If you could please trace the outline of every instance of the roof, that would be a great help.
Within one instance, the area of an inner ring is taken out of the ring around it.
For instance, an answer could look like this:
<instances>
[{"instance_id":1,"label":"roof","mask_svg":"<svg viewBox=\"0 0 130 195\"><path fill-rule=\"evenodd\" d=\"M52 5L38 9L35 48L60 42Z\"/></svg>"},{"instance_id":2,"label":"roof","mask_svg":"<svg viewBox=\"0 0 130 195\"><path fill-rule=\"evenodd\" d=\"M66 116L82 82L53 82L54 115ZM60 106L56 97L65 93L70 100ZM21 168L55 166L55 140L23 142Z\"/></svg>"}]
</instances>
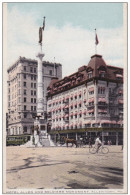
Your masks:
<instances>
[{"instance_id":1,"label":"roof","mask_svg":"<svg viewBox=\"0 0 130 195\"><path fill-rule=\"evenodd\" d=\"M37 65L38 61L34 59L27 58L23 57L20 56L16 62L7 69L7 73L8 72L12 70L20 63L28 62L29 63ZM47 61L43 61L42 63L45 67L46 65L49 66L54 66L55 63L55 65L56 66L63 66L59 63L56 63L51 62Z\"/></svg>"},{"instance_id":2,"label":"roof","mask_svg":"<svg viewBox=\"0 0 130 195\"><path fill-rule=\"evenodd\" d=\"M85 65L79 68L77 72L74 73L69 76L63 78L63 79L55 81L52 85L52 81L48 87L49 91L48 96L50 96L61 92L62 91L67 90L70 88L77 87L75 86L80 85L86 82L88 82L94 78L101 80L107 80L112 81L123 82L122 77L123 79L123 68L113 67L109 65L109 67L104 60L101 55L96 54L92 56L88 64L89 65ZM89 78L89 74L91 71L92 77L93 78ZM120 79L120 81L116 81L119 79ZM120 78L118 78L119 76L120 74ZM103 77L102 75L103 73Z\"/></svg>"}]
</instances>

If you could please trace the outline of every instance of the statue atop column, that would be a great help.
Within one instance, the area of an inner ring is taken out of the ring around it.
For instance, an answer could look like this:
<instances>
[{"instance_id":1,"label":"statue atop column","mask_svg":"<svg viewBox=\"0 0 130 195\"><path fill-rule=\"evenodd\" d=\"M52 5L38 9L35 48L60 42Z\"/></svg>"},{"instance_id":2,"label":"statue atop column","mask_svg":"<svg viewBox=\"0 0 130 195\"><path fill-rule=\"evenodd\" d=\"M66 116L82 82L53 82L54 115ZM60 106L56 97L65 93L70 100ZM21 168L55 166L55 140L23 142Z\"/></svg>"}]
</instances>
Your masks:
<instances>
[{"instance_id":1,"label":"statue atop column","mask_svg":"<svg viewBox=\"0 0 130 195\"><path fill-rule=\"evenodd\" d=\"M43 26L39 28L39 44L42 45L42 34L43 32L41 31L44 31L45 25L45 18L44 16L43 22Z\"/></svg>"}]
</instances>

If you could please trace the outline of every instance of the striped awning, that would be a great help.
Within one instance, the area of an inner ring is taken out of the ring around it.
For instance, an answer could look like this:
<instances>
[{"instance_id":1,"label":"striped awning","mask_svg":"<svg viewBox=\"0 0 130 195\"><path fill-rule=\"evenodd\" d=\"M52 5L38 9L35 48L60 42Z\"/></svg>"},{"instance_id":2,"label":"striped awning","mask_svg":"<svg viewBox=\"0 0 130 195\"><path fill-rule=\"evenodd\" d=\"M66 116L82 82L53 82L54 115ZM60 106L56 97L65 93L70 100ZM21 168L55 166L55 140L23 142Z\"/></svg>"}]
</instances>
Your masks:
<instances>
[{"instance_id":1,"label":"striped awning","mask_svg":"<svg viewBox=\"0 0 130 195\"><path fill-rule=\"evenodd\" d=\"M98 109L98 113L107 113L107 110L102 109Z\"/></svg>"},{"instance_id":2,"label":"striped awning","mask_svg":"<svg viewBox=\"0 0 130 195\"><path fill-rule=\"evenodd\" d=\"M85 124L91 124L91 121L87 121L85 122L83 123Z\"/></svg>"},{"instance_id":3,"label":"striped awning","mask_svg":"<svg viewBox=\"0 0 130 195\"><path fill-rule=\"evenodd\" d=\"M124 78L123 77L121 74L116 74L116 77L120 78Z\"/></svg>"},{"instance_id":4,"label":"striped awning","mask_svg":"<svg viewBox=\"0 0 130 195\"><path fill-rule=\"evenodd\" d=\"M119 94L123 94L123 90L120 89L118 92Z\"/></svg>"},{"instance_id":5,"label":"striped awning","mask_svg":"<svg viewBox=\"0 0 130 195\"><path fill-rule=\"evenodd\" d=\"M123 120L122 122L121 120L116 123L118 124L123 124Z\"/></svg>"},{"instance_id":6,"label":"striped awning","mask_svg":"<svg viewBox=\"0 0 130 195\"><path fill-rule=\"evenodd\" d=\"M89 92L90 92L94 91L94 87L90 87L92 88L89 88Z\"/></svg>"},{"instance_id":7,"label":"striped awning","mask_svg":"<svg viewBox=\"0 0 130 195\"><path fill-rule=\"evenodd\" d=\"M94 109L90 109L92 110L88 110L88 113L93 113L94 111Z\"/></svg>"},{"instance_id":8,"label":"striped awning","mask_svg":"<svg viewBox=\"0 0 130 195\"><path fill-rule=\"evenodd\" d=\"M118 102L118 103L123 104L123 99L119 99Z\"/></svg>"},{"instance_id":9,"label":"striped awning","mask_svg":"<svg viewBox=\"0 0 130 195\"><path fill-rule=\"evenodd\" d=\"M98 102L106 102L106 99L104 97L100 97L98 100Z\"/></svg>"},{"instance_id":10,"label":"striped awning","mask_svg":"<svg viewBox=\"0 0 130 195\"><path fill-rule=\"evenodd\" d=\"M94 102L94 98L90 98L88 102L91 103L89 102Z\"/></svg>"},{"instance_id":11,"label":"striped awning","mask_svg":"<svg viewBox=\"0 0 130 195\"><path fill-rule=\"evenodd\" d=\"M101 120L101 124L111 124L111 121L109 120Z\"/></svg>"}]
</instances>

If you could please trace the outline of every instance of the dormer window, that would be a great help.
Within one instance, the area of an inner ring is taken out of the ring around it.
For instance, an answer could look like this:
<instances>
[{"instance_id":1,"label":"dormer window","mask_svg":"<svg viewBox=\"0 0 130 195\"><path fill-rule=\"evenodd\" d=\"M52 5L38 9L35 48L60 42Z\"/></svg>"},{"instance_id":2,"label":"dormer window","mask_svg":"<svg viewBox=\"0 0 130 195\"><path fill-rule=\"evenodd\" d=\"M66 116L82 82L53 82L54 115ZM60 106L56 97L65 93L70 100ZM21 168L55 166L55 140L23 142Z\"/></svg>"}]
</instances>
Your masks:
<instances>
[{"instance_id":1,"label":"dormer window","mask_svg":"<svg viewBox=\"0 0 130 195\"><path fill-rule=\"evenodd\" d=\"M92 78L92 71L91 71L89 72L88 73L88 78Z\"/></svg>"},{"instance_id":2,"label":"dormer window","mask_svg":"<svg viewBox=\"0 0 130 195\"><path fill-rule=\"evenodd\" d=\"M105 73L107 72L104 71L99 71L99 76L103 78L105 77Z\"/></svg>"},{"instance_id":3,"label":"dormer window","mask_svg":"<svg viewBox=\"0 0 130 195\"><path fill-rule=\"evenodd\" d=\"M116 74L116 78L119 80L122 80L123 76L120 74Z\"/></svg>"}]
</instances>

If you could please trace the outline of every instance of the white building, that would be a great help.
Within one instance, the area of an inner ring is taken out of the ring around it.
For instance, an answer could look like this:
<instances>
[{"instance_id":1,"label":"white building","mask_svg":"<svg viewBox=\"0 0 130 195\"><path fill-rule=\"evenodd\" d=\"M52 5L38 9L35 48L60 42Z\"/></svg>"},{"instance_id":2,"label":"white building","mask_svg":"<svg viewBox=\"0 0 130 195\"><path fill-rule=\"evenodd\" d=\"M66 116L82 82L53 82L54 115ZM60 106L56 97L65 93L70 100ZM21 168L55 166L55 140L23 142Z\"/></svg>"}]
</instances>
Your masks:
<instances>
[{"instance_id":1,"label":"white building","mask_svg":"<svg viewBox=\"0 0 130 195\"><path fill-rule=\"evenodd\" d=\"M94 138L99 131L102 136L102 139L107 142L110 138L114 144L122 144L123 134L123 72L122 68L110 66L106 64L101 55L93 55L91 59L87 66L85 65L77 70L79 71L61 80L55 79L51 82L48 88L48 101L47 106L48 116L48 120L50 127L49 131L53 140L58 135L64 135L68 137L78 138L78 136L86 136Z\"/></svg>"},{"instance_id":2,"label":"white building","mask_svg":"<svg viewBox=\"0 0 130 195\"><path fill-rule=\"evenodd\" d=\"M36 114L37 98L37 61L35 60L27 59L24 57L19 57L19 58L12 66L8 68L7 73L8 71L8 79L7 84L8 82L8 135L27 134L31 134L32 132L32 128L34 124L34 118ZM46 98L47 92L47 88L49 85L52 78L57 77L60 79L62 78L62 68L61 64L43 61L43 78L44 84L43 88L44 104L44 109L46 113L47 107L47 103Z\"/></svg>"}]
</instances>

